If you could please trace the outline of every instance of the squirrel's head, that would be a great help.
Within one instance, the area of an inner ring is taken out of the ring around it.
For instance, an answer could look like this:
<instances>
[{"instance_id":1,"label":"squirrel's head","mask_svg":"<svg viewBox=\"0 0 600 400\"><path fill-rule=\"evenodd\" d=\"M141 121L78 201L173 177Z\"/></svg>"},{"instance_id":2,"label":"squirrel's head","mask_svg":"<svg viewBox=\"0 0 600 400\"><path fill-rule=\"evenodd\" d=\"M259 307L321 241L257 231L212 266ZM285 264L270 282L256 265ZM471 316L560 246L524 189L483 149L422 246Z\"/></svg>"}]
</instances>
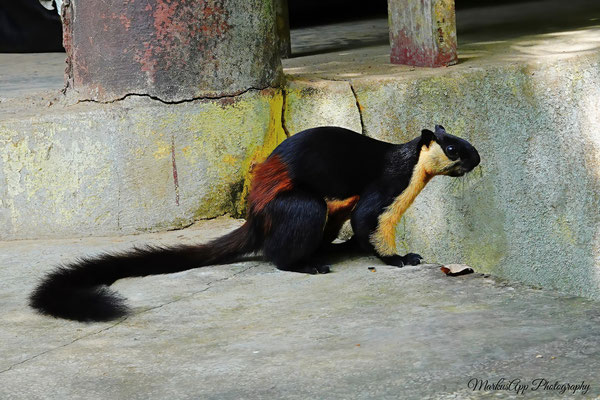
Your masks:
<instances>
[{"instance_id":1,"label":"squirrel's head","mask_svg":"<svg viewBox=\"0 0 600 400\"><path fill-rule=\"evenodd\" d=\"M480 157L477 151L469 142L465 140L447 133L442 125L435 125L435 133L427 129L422 130L420 145L421 151L419 161L423 163L427 173L431 175L447 175L455 177L459 177L472 170L480 163Z\"/></svg>"}]
</instances>

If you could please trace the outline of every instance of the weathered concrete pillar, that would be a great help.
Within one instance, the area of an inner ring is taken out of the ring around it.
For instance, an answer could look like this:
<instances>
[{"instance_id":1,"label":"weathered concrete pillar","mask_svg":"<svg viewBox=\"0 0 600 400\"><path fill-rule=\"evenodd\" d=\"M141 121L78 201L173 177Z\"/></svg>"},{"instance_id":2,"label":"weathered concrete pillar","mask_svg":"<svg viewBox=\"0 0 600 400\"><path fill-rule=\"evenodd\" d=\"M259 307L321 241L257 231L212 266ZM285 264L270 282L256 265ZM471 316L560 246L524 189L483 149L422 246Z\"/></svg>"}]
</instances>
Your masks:
<instances>
[{"instance_id":1,"label":"weathered concrete pillar","mask_svg":"<svg viewBox=\"0 0 600 400\"><path fill-rule=\"evenodd\" d=\"M391 62L397 64L403 64L428 67L437 67L451 65L457 63L457 44L454 0L388 0L388 5L391 49Z\"/></svg>"},{"instance_id":2,"label":"weathered concrete pillar","mask_svg":"<svg viewBox=\"0 0 600 400\"><path fill-rule=\"evenodd\" d=\"M250 88L262 88L279 85L282 74L274 4L272 0L105 0L101 1L67 0L64 4L64 42L67 53L67 90L80 99L110 101L131 94L151 95L166 101L177 101L195 98L238 94Z\"/></svg>"},{"instance_id":3,"label":"weathered concrete pillar","mask_svg":"<svg viewBox=\"0 0 600 400\"><path fill-rule=\"evenodd\" d=\"M291 55L291 41L290 36L289 13L288 0L275 0L276 13L277 29L278 34L279 38L279 42L280 56L283 58L289 58Z\"/></svg>"}]
</instances>

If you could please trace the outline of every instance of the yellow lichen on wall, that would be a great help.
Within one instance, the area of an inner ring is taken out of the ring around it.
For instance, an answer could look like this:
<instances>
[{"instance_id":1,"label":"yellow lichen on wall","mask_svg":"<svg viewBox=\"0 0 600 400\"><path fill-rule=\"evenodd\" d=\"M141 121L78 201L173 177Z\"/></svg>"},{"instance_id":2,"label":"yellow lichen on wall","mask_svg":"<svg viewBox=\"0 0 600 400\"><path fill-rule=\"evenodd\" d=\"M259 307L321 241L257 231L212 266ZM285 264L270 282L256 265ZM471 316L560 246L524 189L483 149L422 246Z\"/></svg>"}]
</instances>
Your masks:
<instances>
[{"instance_id":1,"label":"yellow lichen on wall","mask_svg":"<svg viewBox=\"0 0 600 400\"><path fill-rule=\"evenodd\" d=\"M245 215L245 199L249 185L249 171L252 165L265 159L275 146L285 138L281 124L282 102L281 90L267 89L248 99L242 96L220 104L211 104L209 113L204 113L190 121L190 131L196 132L191 149L183 154L189 162L200 161L206 165L205 173L215 182L222 182L221 185L213 187L209 193L202 199L202 203L196 213L196 218L207 218L209 210L213 215L217 209L239 216Z\"/></svg>"},{"instance_id":2,"label":"yellow lichen on wall","mask_svg":"<svg viewBox=\"0 0 600 400\"><path fill-rule=\"evenodd\" d=\"M169 169L170 181L166 186L158 182L146 186L164 186L169 192L175 183L177 194L160 193L159 199L177 198L180 203L174 205L193 208L192 220L209 218L228 213L238 216L245 215L245 200L250 184L250 171L254 165L264 160L277 145L286 138L282 125L283 95L280 89L267 89L220 100L200 101L183 110L179 107L170 107L157 118L146 113L133 122L137 138L144 138L141 143L151 143L150 147L133 146L140 152L135 154L134 163L140 163L143 158L148 160L142 163L155 170L164 167ZM146 191L156 192L159 188L155 188ZM144 198L155 197L151 195Z\"/></svg>"},{"instance_id":3,"label":"yellow lichen on wall","mask_svg":"<svg viewBox=\"0 0 600 400\"><path fill-rule=\"evenodd\" d=\"M262 146L258 146L248 153L251 155L244 161L242 168L245 174L242 192L238 202L236 205L238 215L245 215L246 202L252 179L252 171L254 166L264 161L268 156L282 141L286 139L286 135L282 123L283 102L284 100L281 90L276 90L270 101L270 111L268 128Z\"/></svg>"}]
</instances>

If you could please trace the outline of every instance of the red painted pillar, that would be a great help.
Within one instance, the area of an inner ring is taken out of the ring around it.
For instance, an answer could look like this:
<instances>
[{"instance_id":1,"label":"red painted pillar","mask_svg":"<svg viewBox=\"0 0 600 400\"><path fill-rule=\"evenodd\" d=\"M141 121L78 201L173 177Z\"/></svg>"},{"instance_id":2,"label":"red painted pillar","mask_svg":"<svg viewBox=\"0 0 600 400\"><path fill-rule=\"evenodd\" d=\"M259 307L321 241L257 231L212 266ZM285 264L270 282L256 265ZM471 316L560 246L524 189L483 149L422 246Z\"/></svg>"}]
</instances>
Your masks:
<instances>
[{"instance_id":1,"label":"red painted pillar","mask_svg":"<svg viewBox=\"0 0 600 400\"><path fill-rule=\"evenodd\" d=\"M236 94L251 88L262 88L279 85L282 75L274 5L273 0L107 0L100 1L80 0L66 0L63 6L64 42L67 53L67 91L80 99L110 101L131 94L149 95L171 102L202 97L213 97Z\"/></svg>"},{"instance_id":2,"label":"red painted pillar","mask_svg":"<svg viewBox=\"0 0 600 400\"><path fill-rule=\"evenodd\" d=\"M454 0L388 0L388 4L391 52L391 63L428 67L437 67L451 65L457 63L457 44Z\"/></svg>"}]
</instances>

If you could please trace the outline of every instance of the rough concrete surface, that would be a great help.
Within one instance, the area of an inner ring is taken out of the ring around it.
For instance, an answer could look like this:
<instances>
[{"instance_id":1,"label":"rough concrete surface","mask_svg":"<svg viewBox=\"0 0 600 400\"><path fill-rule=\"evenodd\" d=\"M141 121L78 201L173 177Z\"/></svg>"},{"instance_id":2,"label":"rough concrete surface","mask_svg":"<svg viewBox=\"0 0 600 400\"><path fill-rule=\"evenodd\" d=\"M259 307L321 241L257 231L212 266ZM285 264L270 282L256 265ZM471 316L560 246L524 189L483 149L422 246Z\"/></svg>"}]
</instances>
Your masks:
<instances>
[{"instance_id":1,"label":"rough concrete surface","mask_svg":"<svg viewBox=\"0 0 600 400\"><path fill-rule=\"evenodd\" d=\"M8 108L6 104L7 100L12 99L27 98L28 95L51 92L57 92L64 85L65 53L36 53L34 54L0 54L0 115L4 118L8 112Z\"/></svg>"},{"instance_id":2,"label":"rough concrete surface","mask_svg":"<svg viewBox=\"0 0 600 400\"><path fill-rule=\"evenodd\" d=\"M317 126L339 126L359 132L363 131L361 118L357 103L350 84L344 81L303 80L297 81L289 80L285 88L285 103L284 118L286 130L293 134ZM331 107L334 103L337 107Z\"/></svg>"},{"instance_id":3,"label":"rough concrete surface","mask_svg":"<svg viewBox=\"0 0 600 400\"><path fill-rule=\"evenodd\" d=\"M0 172L0 223L3 227L0 238L58 237L119 232L126 233L185 226L200 218L210 218L243 208L239 201L251 163L273 148L284 136L281 126L282 95L278 90L249 91L239 97L167 105L144 97L134 96L115 104L84 103L56 109L42 116L34 115L35 110L23 111L0 120L0 157L3 167Z\"/></svg>"},{"instance_id":4,"label":"rough concrete surface","mask_svg":"<svg viewBox=\"0 0 600 400\"><path fill-rule=\"evenodd\" d=\"M271 265L254 259L225 266L207 267L176 274L120 280L113 286L128 299L134 314L113 323L82 324L39 316L26 306L26 297L40 277L58 263L107 250L119 250L143 243L203 242L240 224L237 220L217 219L180 231L124 237L0 242L0 291L2 328L0 332L0 398L5 399L318 399L456 399L485 397L516 398L591 398L600 395L600 303L527 287L476 274L453 278L445 276L435 264L400 269L383 265L371 256L335 262L332 274L313 276L278 271ZM491 383L503 378L531 385L522 396L511 390L470 390L467 382L474 378L487 379ZM532 390L531 380L541 378L553 382L590 385L585 395L579 389L575 396L555 390Z\"/></svg>"}]
</instances>

